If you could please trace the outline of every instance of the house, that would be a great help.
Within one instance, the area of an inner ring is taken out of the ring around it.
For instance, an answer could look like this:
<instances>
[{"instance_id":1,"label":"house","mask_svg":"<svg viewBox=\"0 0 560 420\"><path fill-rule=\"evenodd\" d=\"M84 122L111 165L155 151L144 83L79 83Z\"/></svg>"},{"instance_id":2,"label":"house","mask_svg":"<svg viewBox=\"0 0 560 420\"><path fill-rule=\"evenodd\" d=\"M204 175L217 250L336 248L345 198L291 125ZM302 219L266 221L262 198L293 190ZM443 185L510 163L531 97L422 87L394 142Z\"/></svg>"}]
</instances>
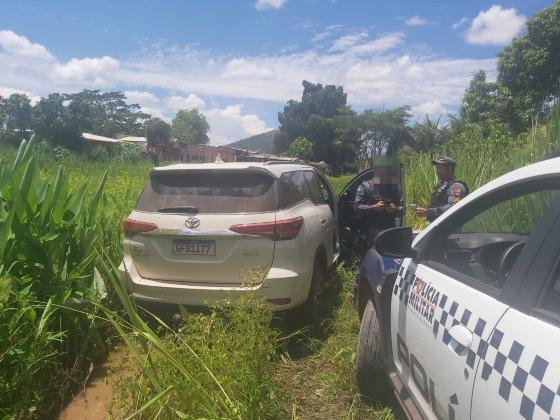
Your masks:
<instances>
[{"instance_id":1,"label":"house","mask_svg":"<svg viewBox=\"0 0 560 420\"><path fill-rule=\"evenodd\" d=\"M81 137L85 140L86 150L89 152L91 152L99 147L109 150L113 148L115 144L119 142L119 140L90 133L83 132Z\"/></svg>"}]
</instances>

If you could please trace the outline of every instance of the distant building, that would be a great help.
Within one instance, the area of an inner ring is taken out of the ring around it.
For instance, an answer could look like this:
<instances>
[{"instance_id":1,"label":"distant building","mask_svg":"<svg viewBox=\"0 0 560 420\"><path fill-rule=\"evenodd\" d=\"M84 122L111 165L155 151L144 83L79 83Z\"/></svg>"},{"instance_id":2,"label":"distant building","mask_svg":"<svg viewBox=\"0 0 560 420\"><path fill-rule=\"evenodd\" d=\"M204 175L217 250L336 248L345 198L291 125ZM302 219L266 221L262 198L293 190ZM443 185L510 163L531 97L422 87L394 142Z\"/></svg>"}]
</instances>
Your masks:
<instances>
[{"instance_id":1,"label":"distant building","mask_svg":"<svg viewBox=\"0 0 560 420\"><path fill-rule=\"evenodd\" d=\"M174 142L165 147L152 147L148 146L146 137L123 135L116 139L85 132L81 134L85 141L87 150L91 152L100 146L110 151L117 143L128 143L135 144L141 147L143 151L152 157L153 161L157 164L164 162L175 162L206 163L219 161L228 162L255 162L278 161L285 161L289 162L299 160L294 158L273 155L226 146L216 146L205 144L200 144L180 145Z\"/></svg>"},{"instance_id":2,"label":"distant building","mask_svg":"<svg viewBox=\"0 0 560 420\"><path fill-rule=\"evenodd\" d=\"M86 133L82 133L82 137L85 141L86 149L91 152L99 147L105 148L105 149L109 150L113 148L115 144L119 142L117 139L102 136L90 133Z\"/></svg>"}]
</instances>

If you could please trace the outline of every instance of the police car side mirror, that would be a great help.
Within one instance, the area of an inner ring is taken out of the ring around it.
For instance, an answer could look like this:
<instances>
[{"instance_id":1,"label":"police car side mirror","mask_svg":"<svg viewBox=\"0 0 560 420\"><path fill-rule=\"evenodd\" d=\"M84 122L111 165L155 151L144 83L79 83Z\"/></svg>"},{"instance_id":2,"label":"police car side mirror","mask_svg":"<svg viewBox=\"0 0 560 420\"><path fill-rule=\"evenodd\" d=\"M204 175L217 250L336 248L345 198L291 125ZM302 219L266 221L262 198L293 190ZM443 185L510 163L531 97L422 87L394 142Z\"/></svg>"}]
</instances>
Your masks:
<instances>
[{"instance_id":1,"label":"police car side mirror","mask_svg":"<svg viewBox=\"0 0 560 420\"><path fill-rule=\"evenodd\" d=\"M414 257L415 253L412 249L413 236L411 227L405 226L407 227L397 227L388 229L381 232L377 235L374 241L374 246L377 252L382 255L393 258L403 258Z\"/></svg>"}]
</instances>

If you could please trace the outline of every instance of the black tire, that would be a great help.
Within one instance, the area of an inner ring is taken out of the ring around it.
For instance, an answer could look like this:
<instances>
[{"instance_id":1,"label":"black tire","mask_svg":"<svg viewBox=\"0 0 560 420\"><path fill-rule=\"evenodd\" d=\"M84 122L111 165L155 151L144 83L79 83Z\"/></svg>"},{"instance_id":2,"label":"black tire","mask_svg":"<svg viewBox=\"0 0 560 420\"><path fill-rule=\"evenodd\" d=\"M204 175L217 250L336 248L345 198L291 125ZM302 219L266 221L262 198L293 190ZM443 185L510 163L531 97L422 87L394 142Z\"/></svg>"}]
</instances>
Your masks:
<instances>
[{"instance_id":1,"label":"black tire","mask_svg":"<svg viewBox=\"0 0 560 420\"><path fill-rule=\"evenodd\" d=\"M319 327L320 319L322 314L323 308L322 296L326 277L326 268L319 256L316 256L314 263L312 277L310 287L306 301L299 307L295 309L293 315L300 320L295 323L302 325L309 325L315 328Z\"/></svg>"},{"instance_id":2,"label":"black tire","mask_svg":"<svg viewBox=\"0 0 560 420\"><path fill-rule=\"evenodd\" d=\"M374 399L379 399L384 396L388 389L388 383L384 369L383 356L383 339L380 327L373 303L370 299L366 305L363 313L358 341L356 359L356 379L359 392L366 397Z\"/></svg>"},{"instance_id":3,"label":"black tire","mask_svg":"<svg viewBox=\"0 0 560 420\"><path fill-rule=\"evenodd\" d=\"M358 278L357 282L356 301L356 307L360 321L362 320L364 311L367 304L372 297L371 289L366 279L362 278Z\"/></svg>"}]
</instances>

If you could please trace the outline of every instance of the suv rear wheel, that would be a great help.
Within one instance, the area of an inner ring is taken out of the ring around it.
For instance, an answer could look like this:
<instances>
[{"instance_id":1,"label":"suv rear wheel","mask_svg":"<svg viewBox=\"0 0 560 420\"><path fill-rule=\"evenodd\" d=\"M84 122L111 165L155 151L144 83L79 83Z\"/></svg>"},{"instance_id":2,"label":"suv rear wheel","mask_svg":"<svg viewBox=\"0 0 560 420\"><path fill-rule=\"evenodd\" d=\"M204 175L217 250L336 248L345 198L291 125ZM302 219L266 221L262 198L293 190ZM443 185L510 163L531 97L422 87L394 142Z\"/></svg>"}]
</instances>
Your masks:
<instances>
[{"instance_id":1,"label":"suv rear wheel","mask_svg":"<svg viewBox=\"0 0 560 420\"><path fill-rule=\"evenodd\" d=\"M289 318L290 323L298 326L303 325L310 325L315 329L319 327L320 318L323 313L324 307L324 288L326 277L326 266L319 253L315 258L313 268L311 283L307 299L303 304L292 311Z\"/></svg>"},{"instance_id":2,"label":"suv rear wheel","mask_svg":"<svg viewBox=\"0 0 560 420\"><path fill-rule=\"evenodd\" d=\"M379 399L388 389L388 384L383 364L383 350L382 335L375 309L371 300L368 300L362 317L357 348L356 363L356 378L358 388L361 394L367 397Z\"/></svg>"}]
</instances>

